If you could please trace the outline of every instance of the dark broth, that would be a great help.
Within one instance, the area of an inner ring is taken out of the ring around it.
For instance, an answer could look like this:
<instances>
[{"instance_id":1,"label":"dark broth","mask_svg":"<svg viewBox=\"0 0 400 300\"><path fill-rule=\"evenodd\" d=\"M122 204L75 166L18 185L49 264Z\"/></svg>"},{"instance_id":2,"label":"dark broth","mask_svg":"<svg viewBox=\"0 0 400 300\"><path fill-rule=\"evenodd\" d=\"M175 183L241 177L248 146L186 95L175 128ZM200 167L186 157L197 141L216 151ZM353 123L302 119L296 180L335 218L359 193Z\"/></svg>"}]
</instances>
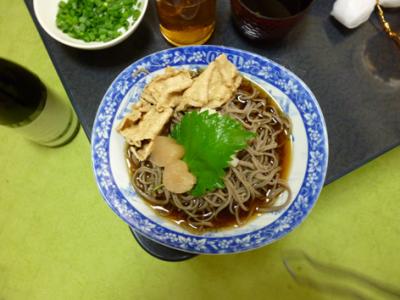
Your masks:
<instances>
[{"instance_id":1,"label":"dark broth","mask_svg":"<svg viewBox=\"0 0 400 300\"><path fill-rule=\"evenodd\" d=\"M266 17L275 18L284 18L289 17L296 14L301 11L304 7L302 0L240 0L241 3L256 14Z\"/></svg>"},{"instance_id":2,"label":"dark broth","mask_svg":"<svg viewBox=\"0 0 400 300\"><path fill-rule=\"evenodd\" d=\"M287 180L289 176L292 156L292 145L290 135L288 131L280 133L278 137L278 142L281 146L276 150L279 157L279 165L282 167L279 175L282 180ZM199 233L199 228L196 228L186 222L186 214L169 204L165 206L152 205L146 201L158 214L169 219L175 223L195 233ZM250 93L253 89L257 89L259 93L259 98L264 98L266 105L272 108L280 115L284 115L284 114L278 104L262 89L248 80L244 79L241 84L240 89L244 90ZM237 227L235 216L230 213L228 209L223 209L212 222L213 227L211 228L206 231L222 229L229 227ZM240 214L240 218L244 223L248 222L251 218L261 215L259 208L263 206L269 201L266 197L262 199L255 199L249 203L249 211L247 212L241 210ZM137 163L133 161L127 146L126 158L127 156L127 163L130 172L130 176L132 176L138 167ZM240 152L236 155L240 156ZM168 132L163 133L168 134Z\"/></svg>"}]
</instances>

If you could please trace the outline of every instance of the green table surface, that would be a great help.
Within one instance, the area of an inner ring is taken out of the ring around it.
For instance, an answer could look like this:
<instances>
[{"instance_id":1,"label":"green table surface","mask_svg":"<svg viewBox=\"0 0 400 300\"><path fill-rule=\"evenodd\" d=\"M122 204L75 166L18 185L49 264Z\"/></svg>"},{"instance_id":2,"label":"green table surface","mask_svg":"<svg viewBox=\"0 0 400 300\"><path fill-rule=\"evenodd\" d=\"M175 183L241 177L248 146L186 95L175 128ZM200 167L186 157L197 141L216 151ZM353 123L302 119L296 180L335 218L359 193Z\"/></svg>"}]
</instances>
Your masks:
<instances>
[{"instance_id":1,"label":"green table surface","mask_svg":"<svg viewBox=\"0 0 400 300\"><path fill-rule=\"evenodd\" d=\"M339 299L334 295L298 284L292 279L282 263L282 253L288 249L300 249L317 259L331 264L343 266L394 286L400 286L400 147L393 150L324 188L317 204L310 216L300 227L282 240L258 250L240 254L224 256L202 256L180 263L161 262L145 253L131 236L128 227L107 206L98 192L91 168L90 145L82 129L71 144L53 149L38 146L16 135L9 129L1 127L0 135L0 299L246 299ZM0 0L0 56L18 62L36 72L48 86L52 86L67 101L67 97L23 1Z\"/></svg>"}]
</instances>

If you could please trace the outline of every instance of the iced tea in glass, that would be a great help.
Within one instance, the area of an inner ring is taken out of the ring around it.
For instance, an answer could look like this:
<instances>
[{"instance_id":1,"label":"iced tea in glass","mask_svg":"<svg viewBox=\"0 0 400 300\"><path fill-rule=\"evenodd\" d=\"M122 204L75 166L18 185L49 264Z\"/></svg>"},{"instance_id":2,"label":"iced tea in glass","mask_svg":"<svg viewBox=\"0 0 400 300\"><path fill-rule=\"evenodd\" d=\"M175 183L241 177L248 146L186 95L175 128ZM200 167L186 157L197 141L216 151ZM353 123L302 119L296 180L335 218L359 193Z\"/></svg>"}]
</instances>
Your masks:
<instances>
[{"instance_id":1,"label":"iced tea in glass","mask_svg":"<svg viewBox=\"0 0 400 300\"><path fill-rule=\"evenodd\" d=\"M216 0L156 0L158 14L160 22L160 30L164 37L172 44L178 46L186 45L203 44L209 39L213 32L215 27Z\"/></svg>"}]
</instances>

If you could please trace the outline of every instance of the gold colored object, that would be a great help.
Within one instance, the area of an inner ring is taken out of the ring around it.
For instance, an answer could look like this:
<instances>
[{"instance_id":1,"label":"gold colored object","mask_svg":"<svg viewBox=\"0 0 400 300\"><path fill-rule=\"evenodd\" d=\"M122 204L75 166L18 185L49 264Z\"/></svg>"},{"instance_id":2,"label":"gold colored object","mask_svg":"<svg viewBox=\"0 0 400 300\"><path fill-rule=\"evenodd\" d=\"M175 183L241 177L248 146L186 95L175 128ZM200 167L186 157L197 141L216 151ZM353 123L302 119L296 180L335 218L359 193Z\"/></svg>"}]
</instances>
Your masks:
<instances>
[{"instance_id":1,"label":"gold colored object","mask_svg":"<svg viewBox=\"0 0 400 300\"><path fill-rule=\"evenodd\" d=\"M385 32L387 33L389 37L395 41L400 48L400 37L396 32L392 31L390 24L386 21L382 7L381 8L379 0L376 0L376 5L378 12L378 13L380 20Z\"/></svg>"}]
</instances>

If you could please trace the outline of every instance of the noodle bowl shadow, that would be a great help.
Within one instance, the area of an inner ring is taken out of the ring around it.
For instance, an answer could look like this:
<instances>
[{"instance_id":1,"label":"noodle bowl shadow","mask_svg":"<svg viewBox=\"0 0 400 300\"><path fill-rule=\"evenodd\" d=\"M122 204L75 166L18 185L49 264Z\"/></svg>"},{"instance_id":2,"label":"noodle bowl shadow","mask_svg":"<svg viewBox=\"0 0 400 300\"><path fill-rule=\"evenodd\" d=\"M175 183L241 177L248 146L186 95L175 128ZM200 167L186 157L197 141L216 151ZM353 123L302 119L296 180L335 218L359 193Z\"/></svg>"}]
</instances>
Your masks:
<instances>
[{"instance_id":1,"label":"noodle bowl shadow","mask_svg":"<svg viewBox=\"0 0 400 300\"><path fill-rule=\"evenodd\" d=\"M258 55L235 49L216 46L194 46L171 49L155 53L136 62L123 71L112 84L104 97L97 114L93 129L92 144L93 166L98 186L104 198L113 211L139 233L157 242L172 248L193 253L219 254L241 252L261 247L284 236L300 224L311 210L317 199L325 178L328 158L328 143L325 123L316 99L306 85L295 75L281 66ZM139 97L146 84L156 75L162 73L166 66L181 68L200 69L205 67L221 53L225 53L231 62L235 64L244 77L255 83L272 96L279 106L289 117L292 123L292 160L288 181L293 196L289 205L284 209L276 212L266 213L253 219L243 226L205 233L200 235L189 232L169 220L158 215L139 197L131 185L125 157L125 143L123 137L118 134L115 129L122 118L130 111L130 107Z\"/></svg>"}]
</instances>

